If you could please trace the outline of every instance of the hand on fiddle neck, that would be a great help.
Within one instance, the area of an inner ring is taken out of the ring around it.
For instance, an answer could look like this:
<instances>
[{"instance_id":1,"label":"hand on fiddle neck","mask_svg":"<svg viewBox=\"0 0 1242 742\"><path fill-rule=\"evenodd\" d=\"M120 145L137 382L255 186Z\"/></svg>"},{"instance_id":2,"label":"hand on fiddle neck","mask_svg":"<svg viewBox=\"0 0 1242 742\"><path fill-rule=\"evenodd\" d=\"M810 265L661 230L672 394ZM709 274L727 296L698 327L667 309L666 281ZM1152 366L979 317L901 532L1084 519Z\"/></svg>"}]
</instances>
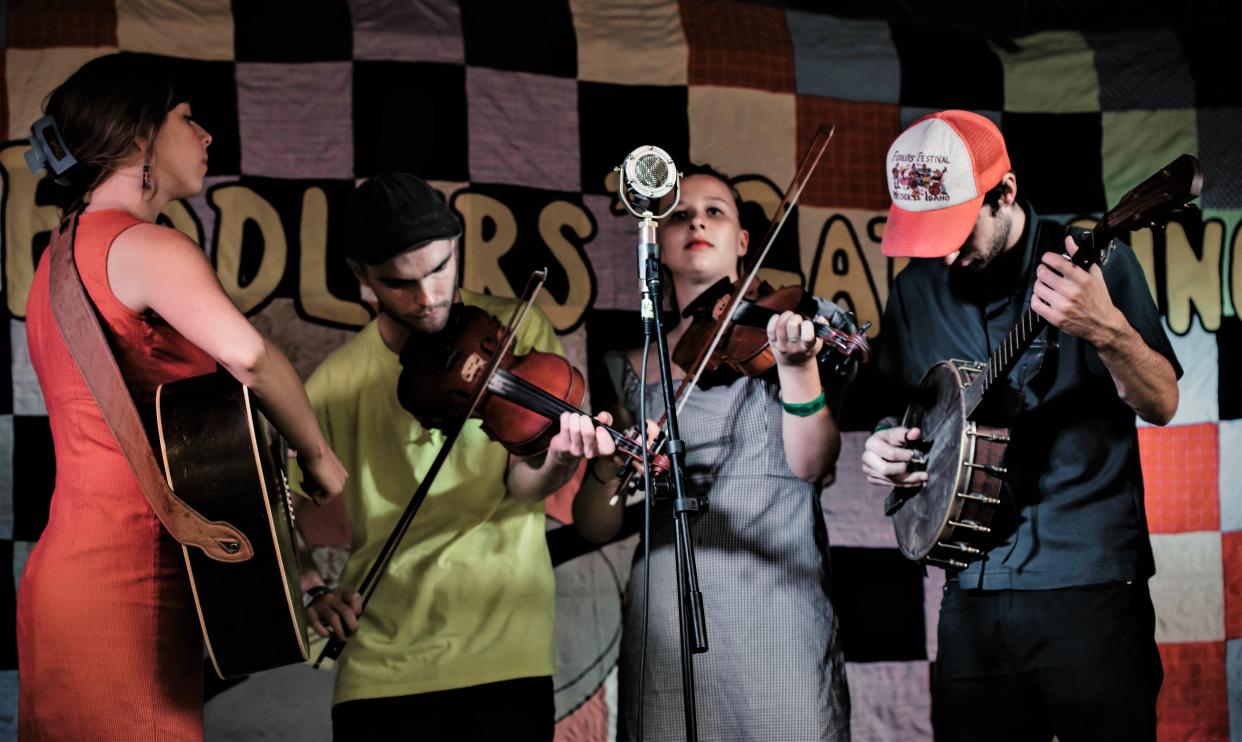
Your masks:
<instances>
[{"instance_id":1,"label":"hand on fiddle neck","mask_svg":"<svg viewBox=\"0 0 1242 742\"><path fill-rule=\"evenodd\" d=\"M782 435L788 466L797 477L812 482L826 482L831 475L840 449L840 435L834 418L840 395L835 390L829 397L822 383L816 356L824 342L816 336L812 322L789 310L770 318L767 328L768 343L776 361L780 385L780 398L786 406L782 419ZM790 410L806 409L796 414Z\"/></svg>"},{"instance_id":2,"label":"hand on fiddle neck","mask_svg":"<svg viewBox=\"0 0 1242 742\"><path fill-rule=\"evenodd\" d=\"M801 367L809 364L813 366L815 358L822 347L823 341L816 337L814 327L811 321L792 311L786 311L774 316L768 321L767 330L769 346L779 367Z\"/></svg>"},{"instance_id":3,"label":"hand on fiddle neck","mask_svg":"<svg viewBox=\"0 0 1242 742\"><path fill-rule=\"evenodd\" d=\"M560 419L560 430L551 438L547 451L524 458L511 457L507 483L510 495L527 502L536 502L550 495L571 480L578 472L583 461L600 457L612 457L617 447L608 432L595 426L591 418L584 414L564 412ZM608 412L602 412L594 419L609 426L614 419Z\"/></svg>"}]
</instances>

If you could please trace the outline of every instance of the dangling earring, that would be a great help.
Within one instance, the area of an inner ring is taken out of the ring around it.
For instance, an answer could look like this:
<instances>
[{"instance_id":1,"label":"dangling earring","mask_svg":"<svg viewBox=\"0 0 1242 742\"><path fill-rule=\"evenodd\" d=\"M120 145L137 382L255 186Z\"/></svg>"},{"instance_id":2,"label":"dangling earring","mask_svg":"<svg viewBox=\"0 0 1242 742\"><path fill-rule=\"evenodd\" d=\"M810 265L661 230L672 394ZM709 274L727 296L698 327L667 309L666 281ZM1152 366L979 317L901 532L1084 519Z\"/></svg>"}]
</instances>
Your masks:
<instances>
[{"instance_id":1,"label":"dangling earring","mask_svg":"<svg viewBox=\"0 0 1242 742\"><path fill-rule=\"evenodd\" d=\"M144 191L151 190L150 169L150 164L148 160L144 159L142 171L142 188Z\"/></svg>"}]
</instances>

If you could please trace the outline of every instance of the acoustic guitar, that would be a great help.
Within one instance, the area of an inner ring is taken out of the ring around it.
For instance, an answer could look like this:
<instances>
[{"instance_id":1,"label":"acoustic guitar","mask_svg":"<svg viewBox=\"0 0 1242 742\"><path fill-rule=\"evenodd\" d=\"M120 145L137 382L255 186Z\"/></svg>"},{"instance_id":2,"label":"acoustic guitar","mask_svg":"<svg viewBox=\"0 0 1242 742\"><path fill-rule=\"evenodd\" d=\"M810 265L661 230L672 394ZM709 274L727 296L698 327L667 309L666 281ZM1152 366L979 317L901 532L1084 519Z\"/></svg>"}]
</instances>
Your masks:
<instances>
[{"instance_id":1,"label":"acoustic guitar","mask_svg":"<svg viewBox=\"0 0 1242 742\"><path fill-rule=\"evenodd\" d=\"M257 409L248 389L226 374L219 373L162 384L155 393L159 440L167 482L176 495L208 519L227 521L243 532L253 546L254 556L247 561L230 564L212 560L197 549L182 548L207 651L218 675L225 679L308 659L307 631L301 602L300 573L294 541L293 512L284 469L285 451L283 441Z\"/></svg>"},{"instance_id":2,"label":"acoustic guitar","mask_svg":"<svg viewBox=\"0 0 1242 742\"><path fill-rule=\"evenodd\" d=\"M1048 323L1029 308L985 363L951 360L936 363L924 374L901 425L920 428L923 434L915 460L926 465L929 480L920 488L895 488L885 503L886 513L892 517L900 552L909 559L945 568L959 569L982 557L993 541L991 522L1004 496L1004 454L1009 441L1008 428L983 425L974 418L993 388L1010 389L1005 380L1015 364ZM1078 248L1071 261L1081 270L1106 263L1116 236L1154 224L1201 193L1202 170L1196 157L1183 155L1131 190L1092 230L1075 237Z\"/></svg>"}]
</instances>

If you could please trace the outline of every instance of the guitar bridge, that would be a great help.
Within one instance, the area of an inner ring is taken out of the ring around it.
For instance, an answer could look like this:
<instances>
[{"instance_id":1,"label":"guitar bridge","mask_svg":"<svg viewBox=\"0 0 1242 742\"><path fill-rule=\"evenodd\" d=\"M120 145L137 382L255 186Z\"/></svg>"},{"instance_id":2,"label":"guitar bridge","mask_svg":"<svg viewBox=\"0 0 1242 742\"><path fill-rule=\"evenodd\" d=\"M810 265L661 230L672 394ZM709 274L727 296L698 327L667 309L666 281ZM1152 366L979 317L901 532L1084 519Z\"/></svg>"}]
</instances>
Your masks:
<instances>
[{"instance_id":1,"label":"guitar bridge","mask_svg":"<svg viewBox=\"0 0 1242 742\"><path fill-rule=\"evenodd\" d=\"M291 524L297 521L294 512L293 502L290 496L290 491L286 474L283 469L279 469L281 481L281 490Z\"/></svg>"}]
</instances>

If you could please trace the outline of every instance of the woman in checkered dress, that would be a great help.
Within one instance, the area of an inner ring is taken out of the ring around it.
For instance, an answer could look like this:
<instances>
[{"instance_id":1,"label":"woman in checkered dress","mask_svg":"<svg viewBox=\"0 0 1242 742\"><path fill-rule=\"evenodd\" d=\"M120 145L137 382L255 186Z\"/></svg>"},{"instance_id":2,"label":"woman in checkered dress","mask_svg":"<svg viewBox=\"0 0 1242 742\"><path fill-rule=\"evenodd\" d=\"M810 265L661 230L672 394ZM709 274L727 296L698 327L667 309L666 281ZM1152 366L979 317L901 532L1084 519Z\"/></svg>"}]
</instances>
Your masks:
<instances>
[{"instance_id":1,"label":"woman in checkered dress","mask_svg":"<svg viewBox=\"0 0 1242 742\"><path fill-rule=\"evenodd\" d=\"M686 479L692 493L709 497L710 509L691 520L710 651L694 657L698 732L703 740L849 740L849 699L835 613L830 599L827 538L819 498L822 484L830 475L841 444L831 400L839 399L839 385L830 379L826 390L814 355L819 346L809 321L789 311L771 320L766 331L777 362L777 377L724 379L695 391L678 417L686 449ZM634 561L624 605L619 738L639 739L652 741L684 738L673 520L668 503L659 503L652 512L649 566L640 545ZM677 296L694 299L723 278L737 281L739 258L747 252L749 237L739 224L739 199L722 175L703 168L683 179L680 203L660 229L662 252ZM609 354L605 359L619 402L618 416L636 418L640 395L646 396L648 418L658 418L664 409L653 350L645 383L638 378L642 351ZM575 523L586 537L603 541L620 527L621 508L611 504L616 469L605 464L592 468L575 503ZM667 333L674 348L690 322L685 319ZM643 664L644 617L650 613Z\"/></svg>"}]
</instances>

